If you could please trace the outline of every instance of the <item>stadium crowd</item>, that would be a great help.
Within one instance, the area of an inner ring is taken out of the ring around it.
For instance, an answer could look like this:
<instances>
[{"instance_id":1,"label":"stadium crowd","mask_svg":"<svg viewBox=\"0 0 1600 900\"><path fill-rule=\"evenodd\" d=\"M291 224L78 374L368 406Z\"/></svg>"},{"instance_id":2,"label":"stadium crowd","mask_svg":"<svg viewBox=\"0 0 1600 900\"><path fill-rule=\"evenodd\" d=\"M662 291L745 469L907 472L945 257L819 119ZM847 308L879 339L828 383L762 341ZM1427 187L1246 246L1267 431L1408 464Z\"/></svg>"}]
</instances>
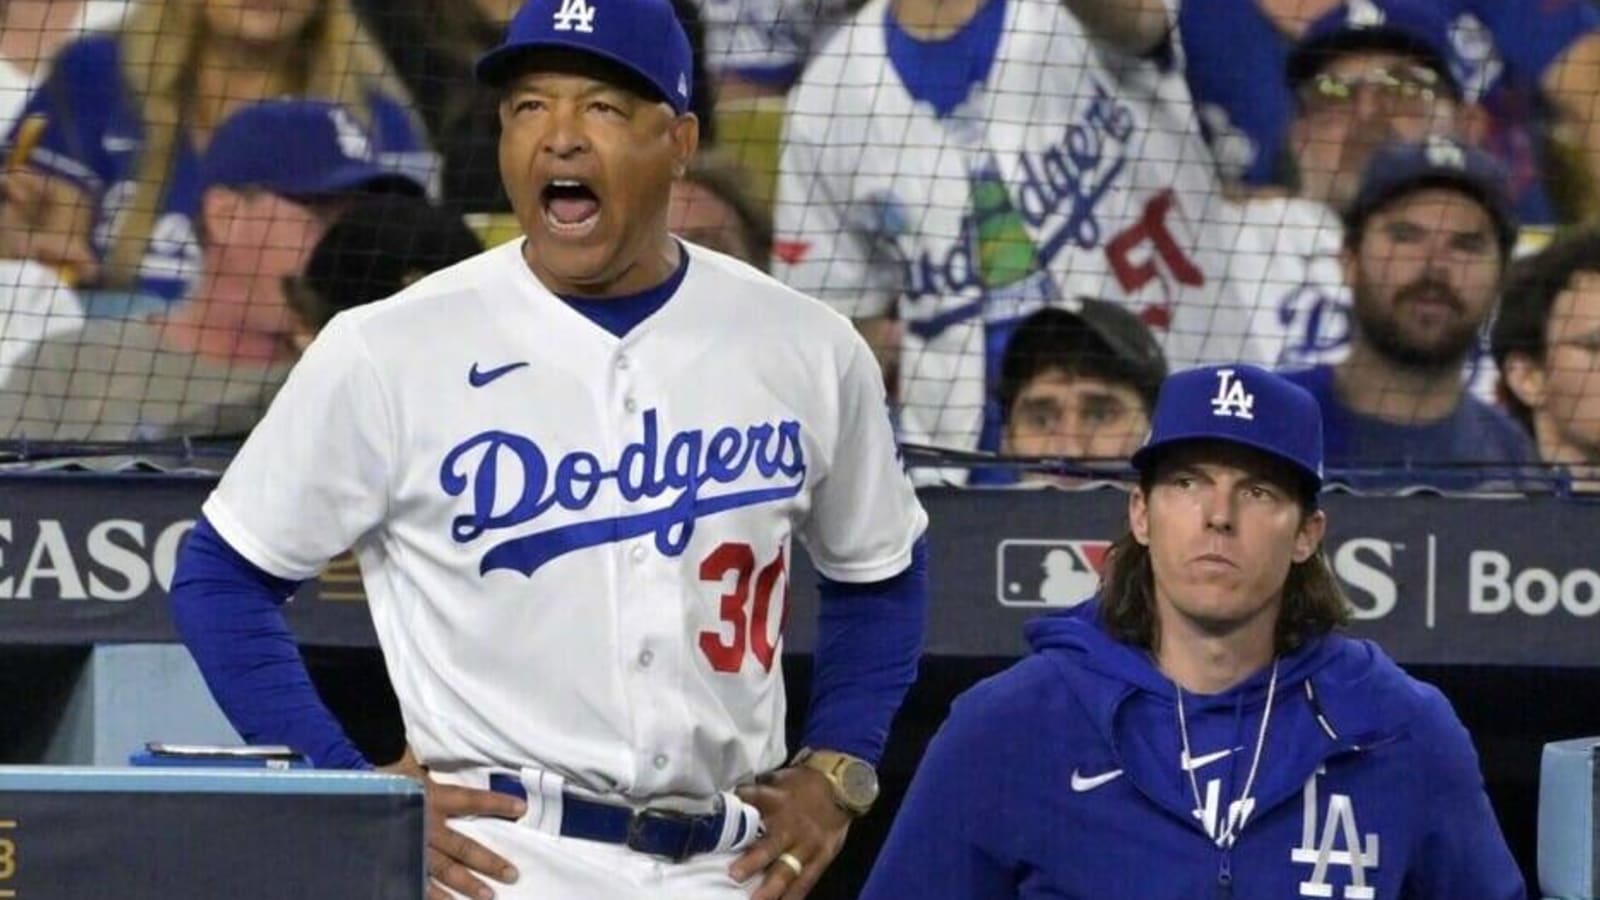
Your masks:
<instances>
[{"instance_id":1,"label":"stadium crowd","mask_svg":"<svg viewBox=\"0 0 1600 900\"><path fill-rule=\"evenodd\" d=\"M1132 388L1137 352L1104 340L1084 300L1117 305L1150 327L1173 366L1236 360L1304 370L1328 411L1335 466L1403 468L1355 482L1473 487L1479 478L1438 464L1520 465L1542 458L1569 467L1596 461L1573 390L1585 358L1554 366L1549 355L1582 346L1585 277L1546 289L1571 309L1545 318L1574 338L1521 337L1512 376L1500 381L1484 325L1539 291L1506 276L1512 250L1584 217L1599 142L1600 14L1587 3L1526 4L1455 0L1240 0L1233 2L906 0L860 6L681 0L676 6L697 48L695 111L714 157L681 183L673 209L677 233L756 263L855 318L881 355L908 443L1051 456L1125 458L1141 429L1084 405L1083 386ZM294 317L283 286L359 191L420 191L496 240L494 220L509 209L496 165L497 99L466 75L517 7L509 0L236 4L233 0L10 0L0 30L8 154L1 222L0 432L10 438L130 440L246 431L293 357ZM1033 375L1057 382L1056 443L1016 440L1011 407L1024 391L1001 373L1012 333L1045 308L1070 315L1026 352L1055 357ZM1490 264L1463 286L1461 248L1447 245L1451 191L1474 200ZM1371 166L1384 185L1363 183L1373 155L1392 142L1428 143L1402 163ZM1549 371L1561 391L1534 390L1519 373ZM1410 217L1389 208L1414 185L1441 189L1412 196ZM1417 233L1396 240L1391 217Z\"/></svg>"},{"instance_id":2,"label":"stadium crowd","mask_svg":"<svg viewBox=\"0 0 1600 900\"><path fill-rule=\"evenodd\" d=\"M1142 436L1152 373L1199 364L1244 361L1290 371L1324 403L1334 480L1358 488L1584 487L1600 457L1600 423L1588 412L1593 294L1587 226L1600 160L1600 10L1585 0L1532 4L1495 0L1064 0L875 0L864 5L756 0L677 0L696 52L694 104L706 150L674 191L674 233L749 261L854 318L880 356L906 444L1023 457L1036 465L925 470L923 477L953 482L1082 481L1058 460L1123 460ZM495 152L499 99L468 76L518 6L511 0L278 0L11 0L0 7L0 124L8 134L0 238L0 437L16 440L138 440L243 434L265 407L294 357L299 321L289 294L320 237L365 194L414 194L469 223L489 245L513 236ZM405 229L391 229L372 252L405 254Z\"/></svg>"}]
</instances>

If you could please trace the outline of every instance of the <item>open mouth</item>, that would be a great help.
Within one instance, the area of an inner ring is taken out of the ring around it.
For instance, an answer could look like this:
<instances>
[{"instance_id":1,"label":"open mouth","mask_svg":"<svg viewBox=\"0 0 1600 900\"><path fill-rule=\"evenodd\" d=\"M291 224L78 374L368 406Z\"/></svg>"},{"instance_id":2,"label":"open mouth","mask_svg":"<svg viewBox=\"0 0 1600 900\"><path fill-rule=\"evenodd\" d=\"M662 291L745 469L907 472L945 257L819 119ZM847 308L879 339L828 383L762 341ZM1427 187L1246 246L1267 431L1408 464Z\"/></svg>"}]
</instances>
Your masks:
<instances>
[{"instance_id":1,"label":"open mouth","mask_svg":"<svg viewBox=\"0 0 1600 900\"><path fill-rule=\"evenodd\" d=\"M547 224L555 232L574 236L586 234L593 229L599 218L601 204L598 195L584 182L574 179L558 179L550 179L541 192L541 202Z\"/></svg>"}]
</instances>

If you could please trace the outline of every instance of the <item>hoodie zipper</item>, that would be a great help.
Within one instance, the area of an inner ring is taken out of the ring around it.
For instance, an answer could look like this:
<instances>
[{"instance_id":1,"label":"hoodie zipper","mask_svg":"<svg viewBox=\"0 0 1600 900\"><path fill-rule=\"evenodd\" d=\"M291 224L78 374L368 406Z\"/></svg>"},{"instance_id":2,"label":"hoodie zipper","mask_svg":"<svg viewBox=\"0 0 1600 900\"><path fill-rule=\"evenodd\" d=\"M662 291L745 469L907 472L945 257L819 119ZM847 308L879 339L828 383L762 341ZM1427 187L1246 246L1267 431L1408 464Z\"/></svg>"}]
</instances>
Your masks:
<instances>
[{"instance_id":1,"label":"hoodie zipper","mask_svg":"<svg viewBox=\"0 0 1600 900\"><path fill-rule=\"evenodd\" d=\"M1218 900L1226 900L1233 896L1233 880L1231 868L1231 847L1223 850L1217 876L1217 887L1215 894Z\"/></svg>"}]
</instances>

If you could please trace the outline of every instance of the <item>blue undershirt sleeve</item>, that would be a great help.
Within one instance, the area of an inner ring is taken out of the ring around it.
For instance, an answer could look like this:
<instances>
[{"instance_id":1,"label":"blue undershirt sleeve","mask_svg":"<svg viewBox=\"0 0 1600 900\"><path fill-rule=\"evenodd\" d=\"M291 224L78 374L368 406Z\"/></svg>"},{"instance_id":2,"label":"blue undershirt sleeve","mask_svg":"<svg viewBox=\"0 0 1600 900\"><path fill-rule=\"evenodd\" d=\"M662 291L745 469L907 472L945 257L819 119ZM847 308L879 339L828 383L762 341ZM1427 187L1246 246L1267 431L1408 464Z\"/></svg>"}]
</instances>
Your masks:
<instances>
[{"instance_id":1,"label":"blue undershirt sleeve","mask_svg":"<svg viewBox=\"0 0 1600 900\"><path fill-rule=\"evenodd\" d=\"M299 586L296 582L278 578L256 567L229 545L202 516L180 552L170 599L173 622L197 663L215 700L240 735L250 744L284 744L305 755L320 769L372 769L318 696L280 608Z\"/></svg>"},{"instance_id":2,"label":"blue undershirt sleeve","mask_svg":"<svg viewBox=\"0 0 1600 900\"><path fill-rule=\"evenodd\" d=\"M820 610L814 664L811 701L803 745L848 753L876 764L882 756L890 724L916 675L921 651L928 594L928 550L925 536L915 542L910 565L900 574L883 581L866 584L849 584L822 578L820 586Z\"/></svg>"}]
</instances>

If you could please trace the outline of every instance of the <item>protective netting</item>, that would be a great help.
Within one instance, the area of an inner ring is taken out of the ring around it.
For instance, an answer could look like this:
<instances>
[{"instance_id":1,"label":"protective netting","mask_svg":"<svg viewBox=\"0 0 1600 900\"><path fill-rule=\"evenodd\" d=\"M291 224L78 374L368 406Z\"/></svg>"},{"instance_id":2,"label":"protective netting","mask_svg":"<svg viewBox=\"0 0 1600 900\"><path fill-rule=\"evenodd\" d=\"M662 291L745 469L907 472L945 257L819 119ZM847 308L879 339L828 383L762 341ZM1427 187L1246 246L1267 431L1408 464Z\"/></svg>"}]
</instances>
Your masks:
<instances>
[{"instance_id":1,"label":"protective netting","mask_svg":"<svg viewBox=\"0 0 1600 900\"><path fill-rule=\"evenodd\" d=\"M1600 336L1600 240L1585 229L1600 152L1600 13L1587 1L1516 3L1481 0L934 0L673 0L696 49L691 110L700 119L700 157L673 190L668 217L675 234L740 257L857 320L883 365L900 435L954 481L1016 481L1015 467L965 468L969 451L1040 460L1058 474L1125 458L1142 438L1162 373L1199 364L1248 363L1288 371L1324 402L1330 462L1364 485L1511 486L1544 461L1577 478L1600 451L1600 401L1590 375ZM0 127L7 133L0 248L0 437L14 456L82 456L111 446L169 452L248 433L317 329L340 310L386 297L422 275L521 233L499 172L500 93L474 83L473 61L501 40L514 0L12 0L0 5ZM535 12L594 28L628 28L621 0L543 0Z\"/></svg>"}]
</instances>

